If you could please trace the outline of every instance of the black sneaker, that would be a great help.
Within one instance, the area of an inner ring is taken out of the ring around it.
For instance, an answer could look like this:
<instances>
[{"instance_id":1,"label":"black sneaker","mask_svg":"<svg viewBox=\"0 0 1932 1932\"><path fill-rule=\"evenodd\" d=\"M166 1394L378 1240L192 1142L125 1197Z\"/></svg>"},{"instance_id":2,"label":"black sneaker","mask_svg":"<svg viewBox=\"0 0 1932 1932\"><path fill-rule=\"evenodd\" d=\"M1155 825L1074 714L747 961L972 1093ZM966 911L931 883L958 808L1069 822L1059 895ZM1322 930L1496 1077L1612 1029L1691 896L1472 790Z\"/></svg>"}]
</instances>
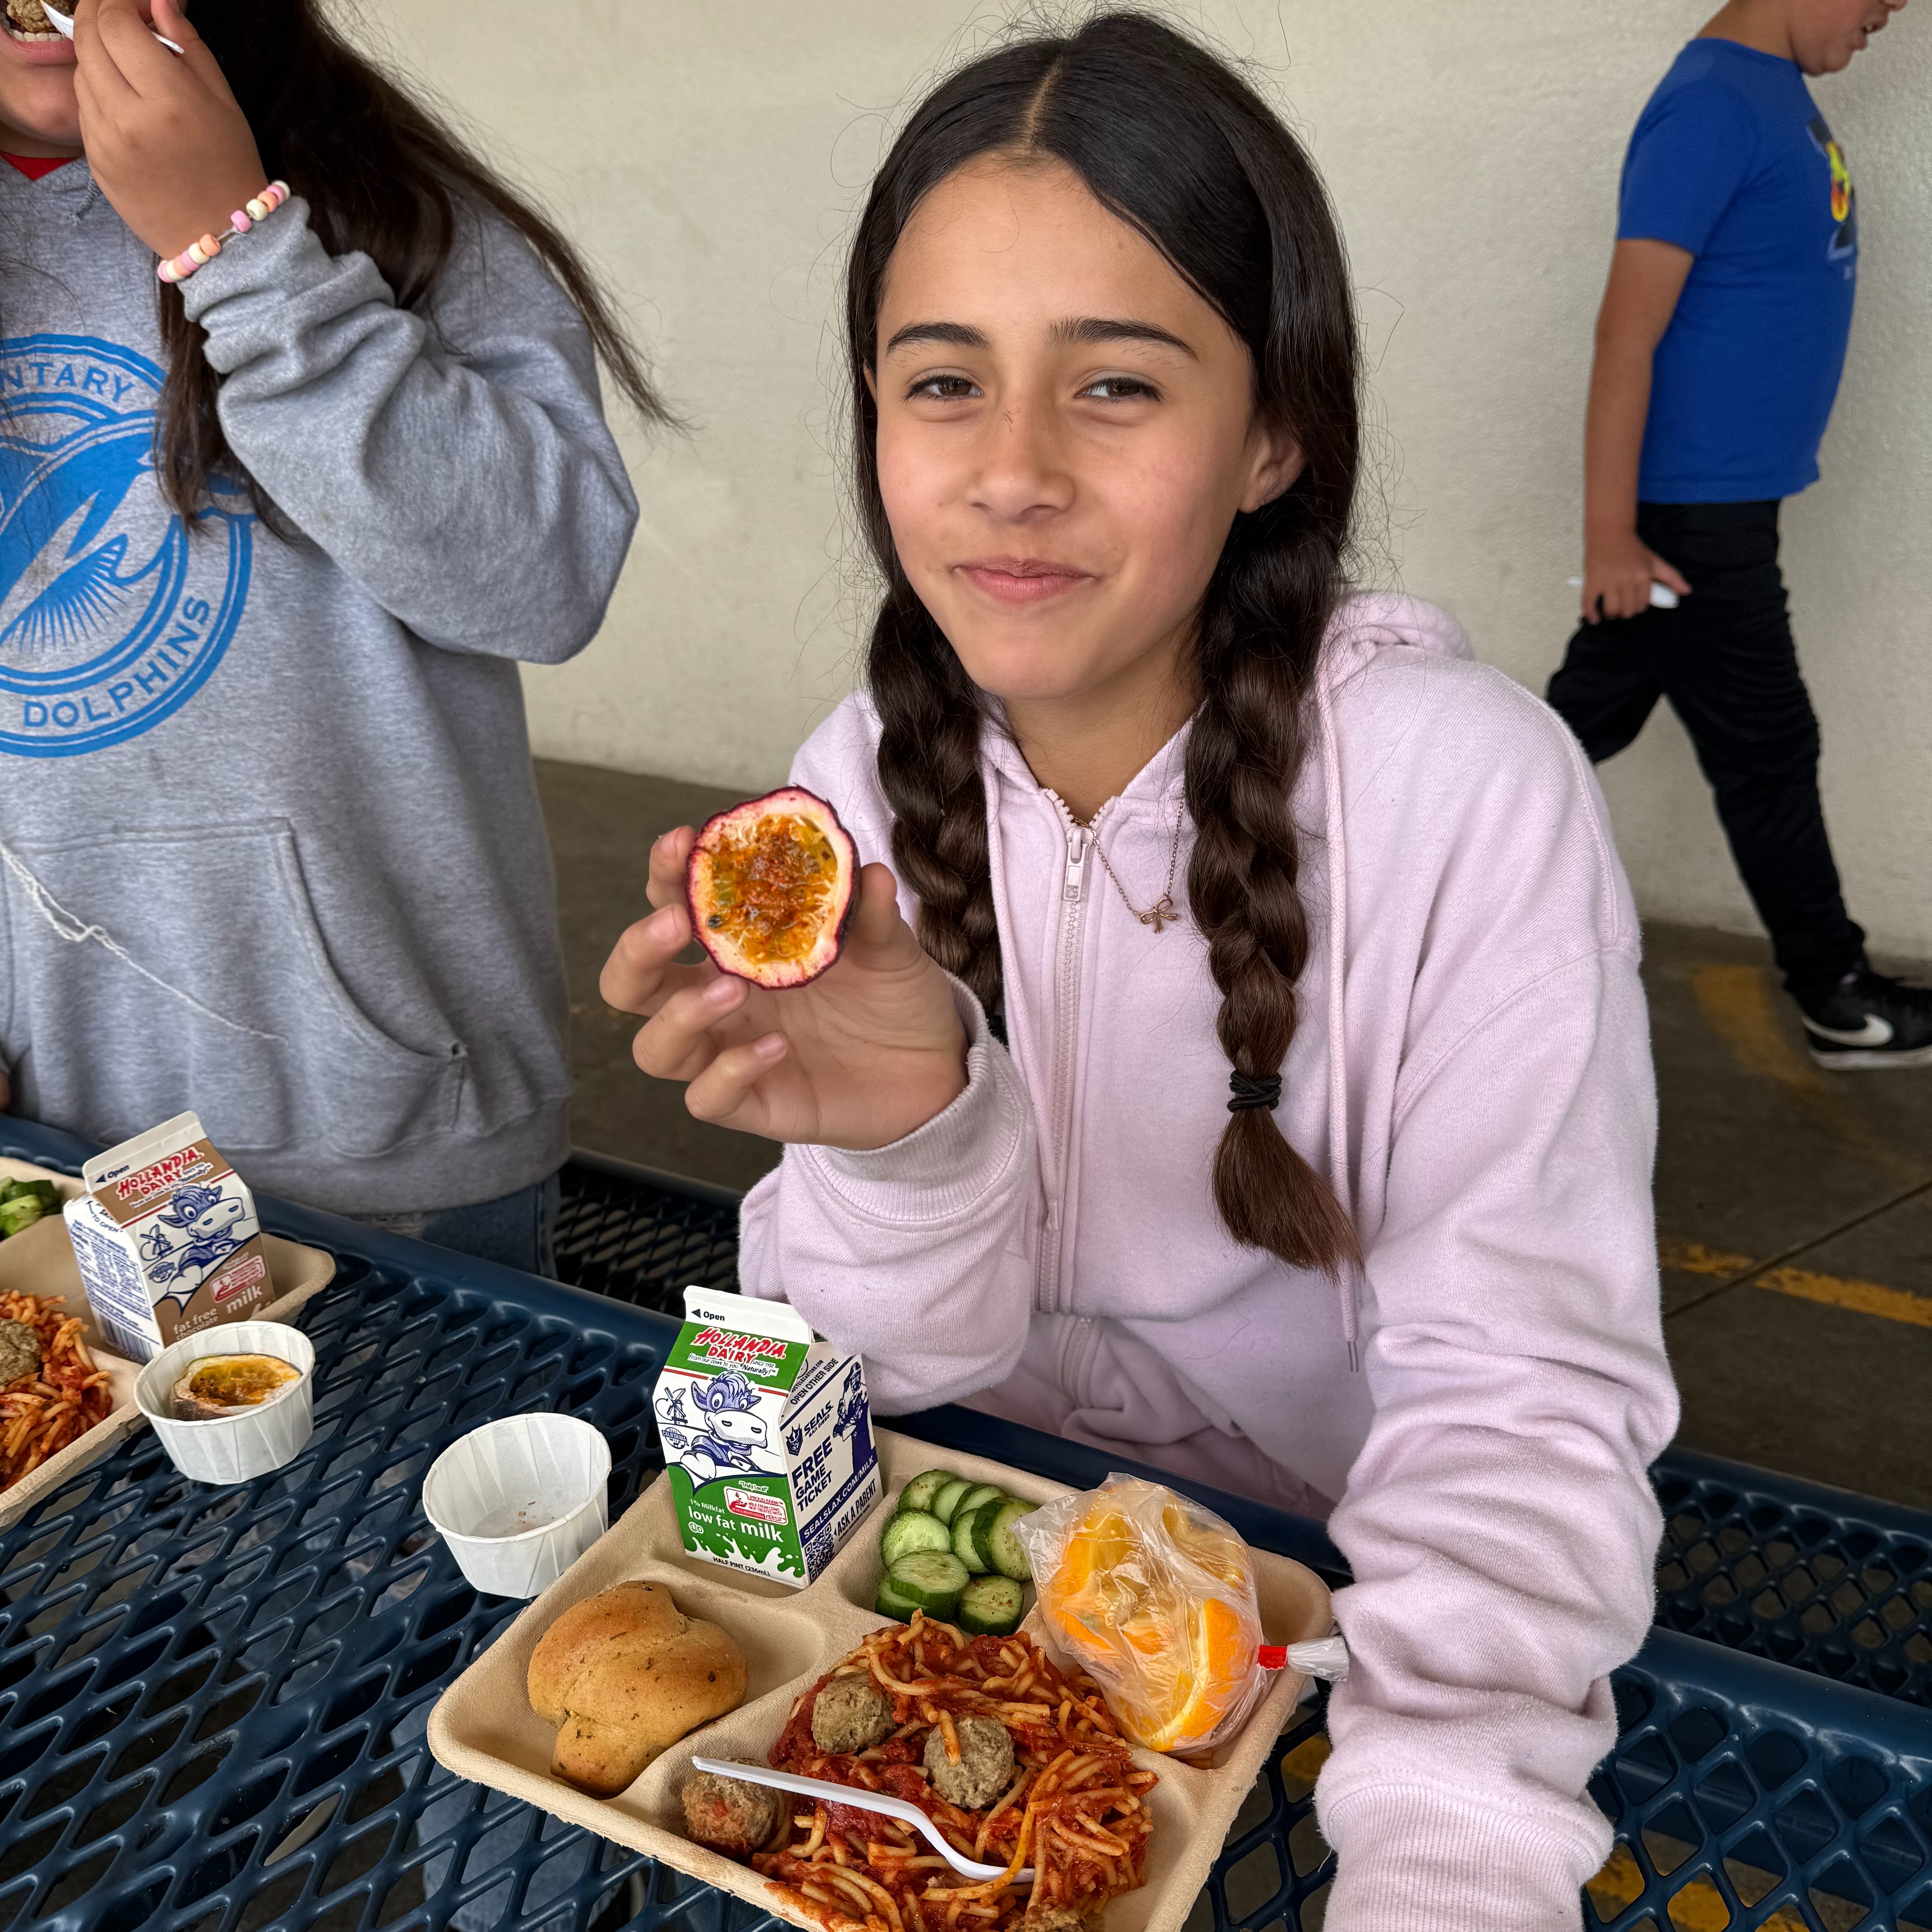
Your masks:
<instances>
[{"instance_id":1,"label":"black sneaker","mask_svg":"<svg viewBox=\"0 0 1932 1932\"><path fill-rule=\"evenodd\" d=\"M1825 1001L1803 1009L1803 1018L1813 1058L1822 1066L1847 1070L1932 1066L1932 990L1900 982L1862 965L1846 976Z\"/></svg>"}]
</instances>

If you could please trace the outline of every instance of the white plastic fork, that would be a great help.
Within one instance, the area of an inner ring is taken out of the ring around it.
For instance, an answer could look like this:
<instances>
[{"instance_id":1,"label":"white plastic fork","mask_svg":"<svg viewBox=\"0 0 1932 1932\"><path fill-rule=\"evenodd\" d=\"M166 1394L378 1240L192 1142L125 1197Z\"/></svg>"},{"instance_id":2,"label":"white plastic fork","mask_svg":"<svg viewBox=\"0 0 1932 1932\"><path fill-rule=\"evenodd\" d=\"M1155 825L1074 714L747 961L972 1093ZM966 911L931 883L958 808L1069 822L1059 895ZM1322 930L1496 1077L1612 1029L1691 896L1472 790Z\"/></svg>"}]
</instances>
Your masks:
<instances>
[{"instance_id":1,"label":"white plastic fork","mask_svg":"<svg viewBox=\"0 0 1932 1932\"><path fill-rule=\"evenodd\" d=\"M43 4L43 14L56 32L71 41L74 36L74 25L71 17L59 13L55 7ZM154 38L164 47L178 56L183 52L180 46L150 28Z\"/></svg>"},{"instance_id":2,"label":"white plastic fork","mask_svg":"<svg viewBox=\"0 0 1932 1932\"><path fill-rule=\"evenodd\" d=\"M691 1762L694 1769L803 1796L884 1814L913 1826L955 1870L968 1878L986 1882L1006 1875L1006 1866L985 1864L966 1857L947 1841L930 1818L914 1804L883 1793L807 1778L761 1766L694 1756ZM1013 1876L1015 1883L1030 1882L1035 1876L1032 1868L1024 1868Z\"/></svg>"}]
</instances>

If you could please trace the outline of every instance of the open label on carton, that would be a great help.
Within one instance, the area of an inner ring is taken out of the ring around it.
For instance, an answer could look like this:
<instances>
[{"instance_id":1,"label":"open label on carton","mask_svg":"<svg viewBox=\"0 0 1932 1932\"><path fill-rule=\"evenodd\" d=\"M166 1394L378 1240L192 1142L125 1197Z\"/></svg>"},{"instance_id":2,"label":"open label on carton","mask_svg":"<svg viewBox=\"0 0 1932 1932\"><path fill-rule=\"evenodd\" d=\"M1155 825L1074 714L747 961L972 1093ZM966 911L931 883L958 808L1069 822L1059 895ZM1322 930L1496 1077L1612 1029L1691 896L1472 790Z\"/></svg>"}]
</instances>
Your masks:
<instances>
[{"instance_id":1,"label":"open label on carton","mask_svg":"<svg viewBox=\"0 0 1932 1932\"><path fill-rule=\"evenodd\" d=\"M685 1290L686 1319L655 1387L653 1406L683 1546L692 1555L802 1588L818 1576L880 1498L880 1484L862 1360L837 1353L788 1305L694 1286Z\"/></svg>"}]
</instances>

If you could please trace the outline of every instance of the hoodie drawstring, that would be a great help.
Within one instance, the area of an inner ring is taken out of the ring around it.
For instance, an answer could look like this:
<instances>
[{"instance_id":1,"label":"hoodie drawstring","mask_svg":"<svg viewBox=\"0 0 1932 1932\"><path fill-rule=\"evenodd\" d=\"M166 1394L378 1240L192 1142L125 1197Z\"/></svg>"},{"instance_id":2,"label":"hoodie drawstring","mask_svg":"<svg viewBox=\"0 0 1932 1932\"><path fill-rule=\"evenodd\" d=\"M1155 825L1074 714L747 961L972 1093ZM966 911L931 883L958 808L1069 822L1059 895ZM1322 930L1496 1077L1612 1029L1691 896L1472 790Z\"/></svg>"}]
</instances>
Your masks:
<instances>
[{"instance_id":1,"label":"hoodie drawstring","mask_svg":"<svg viewBox=\"0 0 1932 1932\"><path fill-rule=\"evenodd\" d=\"M1345 1215L1354 1220L1348 1156L1347 1086L1345 994L1346 920L1346 873L1342 789L1336 734L1325 663L1317 678L1316 706L1322 738L1329 893L1328 1025L1330 1089L1329 1147L1330 1182ZM1352 1372L1360 1372L1356 1274L1352 1267L1339 1275L1336 1283L1342 1328Z\"/></svg>"}]
</instances>

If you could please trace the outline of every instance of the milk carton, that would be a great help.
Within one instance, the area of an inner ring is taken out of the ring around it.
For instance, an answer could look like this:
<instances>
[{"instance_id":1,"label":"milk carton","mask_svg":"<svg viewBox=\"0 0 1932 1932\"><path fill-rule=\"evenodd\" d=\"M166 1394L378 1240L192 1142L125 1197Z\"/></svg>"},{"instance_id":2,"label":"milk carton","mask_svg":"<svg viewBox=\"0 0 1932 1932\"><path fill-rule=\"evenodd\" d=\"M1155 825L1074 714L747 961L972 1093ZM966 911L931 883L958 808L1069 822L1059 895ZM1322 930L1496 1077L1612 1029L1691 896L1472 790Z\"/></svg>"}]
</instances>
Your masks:
<instances>
[{"instance_id":1,"label":"milk carton","mask_svg":"<svg viewBox=\"0 0 1932 1932\"><path fill-rule=\"evenodd\" d=\"M815 1339L809 1324L788 1305L692 1286L684 1291L686 1319L655 1387L653 1407L684 1546L692 1555L802 1588L818 1576L881 1496L881 1479L872 1435L862 1363Z\"/></svg>"},{"instance_id":2,"label":"milk carton","mask_svg":"<svg viewBox=\"0 0 1932 1932\"><path fill-rule=\"evenodd\" d=\"M173 1342L212 1324L248 1318L273 1297L260 1226L250 1190L208 1140L197 1115L187 1112L87 1162L82 1173L86 1192L65 1204L64 1212L84 1287L95 1318L110 1347L138 1363L149 1361Z\"/></svg>"}]
</instances>

